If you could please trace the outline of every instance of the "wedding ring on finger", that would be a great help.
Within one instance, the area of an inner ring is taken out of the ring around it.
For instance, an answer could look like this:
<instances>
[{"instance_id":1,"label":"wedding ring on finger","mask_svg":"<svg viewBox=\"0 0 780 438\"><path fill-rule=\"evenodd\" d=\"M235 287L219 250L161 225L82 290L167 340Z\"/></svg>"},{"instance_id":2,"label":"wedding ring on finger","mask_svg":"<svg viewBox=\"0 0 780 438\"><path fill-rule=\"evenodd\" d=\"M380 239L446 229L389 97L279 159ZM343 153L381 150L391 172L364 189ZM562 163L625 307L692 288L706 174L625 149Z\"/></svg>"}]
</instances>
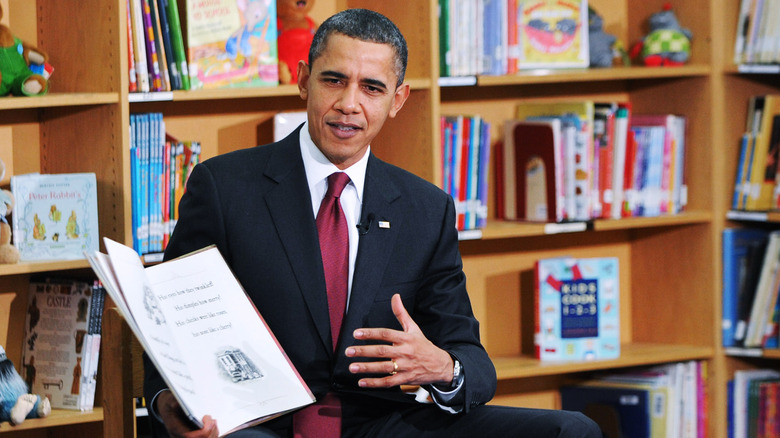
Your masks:
<instances>
[{"instance_id":1,"label":"wedding ring on finger","mask_svg":"<svg viewBox=\"0 0 780 438\"><path fill-rule=\"evenodd\" d=\"M388 374L392 375L396 375L398 371L399 368L398 365L394 359L391 359L391 361L393 365L393 370Z\"/></svg>"}]
</instances>

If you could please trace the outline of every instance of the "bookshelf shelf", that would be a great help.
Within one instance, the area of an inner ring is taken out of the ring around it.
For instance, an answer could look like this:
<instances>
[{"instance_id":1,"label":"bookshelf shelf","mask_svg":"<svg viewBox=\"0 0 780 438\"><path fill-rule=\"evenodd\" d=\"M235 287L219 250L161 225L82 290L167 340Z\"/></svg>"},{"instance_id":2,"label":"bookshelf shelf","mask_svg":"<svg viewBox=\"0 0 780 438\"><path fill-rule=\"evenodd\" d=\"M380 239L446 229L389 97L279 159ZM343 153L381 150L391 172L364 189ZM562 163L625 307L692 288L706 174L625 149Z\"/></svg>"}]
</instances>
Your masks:
<instances>
[{"instance_id":1,"label":"bookshelf shelf","mask_svg":"<svg viewBox=\"0 0 780 438\"><path fill-rule=\"evenodd\" d=\"M103 419L103 409L97 406L93 411L85 412L58 409L54 409L48 417L41 419L27 419L21 424L16 426L12 426L7 422L0 423L0 433L6 432L27 431L50 428L69 425L101 422Z\"/></svg>"},{"instance_id":2,"label":"bookshelf shelf","mask_svg":"<svg viewBox=\"0 0 780 438\"><path fill-rule=\"evenodd\" d=\"M477 86L500 86L545 83L612 81L671 78L704 77L710 74L712 67L702 64L691 64L683 66L670 68L666 67L626 67L618 66L610 68L603 68L554 70L544 69L524 71L514 75L498 76L477 76Z\"/></svg>"},{"instance_id":3,"label":"bookshelf shelf","mask_svg":"<svg viewBox=\"0 0 780 438\"><path fill-rule=\"evenodd\" d=\"M61 93L53 92L44 96L36 97L4 97L0 98L0 111L6 110L65 107L112 104L118 103L120 97L118 93Z\"/></svg>"},{"instance_id":4,"label":"bookshelf shelf","mask_svg":"<svg viewBox=\"0 0 780 438\"><path fill-rule=\"evenodd\" d=\"M676 215L670 215L654 217L634 217L619 219L600 219L592 221L554 224L546 223L537 223L491 220L481 232L481 240L504 239L566 233L574 233L588 231L601 231L643 229L650 227L679 226L707 223L713 219L710 211L697 211L693 210Z\"/></svg>"},{"instance_id":5,"label":"bookshelf shelf","mask_svg":"<svg viewBox=\"0 0 780 438\"><path fill-rule=\"evenodd\" d=\"M726 213L726 218L731 220L751 222L763 222L780 223L780 211L735 211L733 210Z\"/></svg>"},{"instance_id":6,"label":"bookshelf shelf","mask_svg":"<svg viewBox=\"0 0 780 438\"><path fill-rule=\"evenodd\" d=\"M22 262L14 264L0 264L0 276L40 273L49 272L82 269L89 268L89 265L85 258L78 260L58 260L48 261Z\"/></svg>"},{"instance_id":7,"label":"bookshelf shelf","mask_svg":"<svg viewBox=\"0 0 780 438\"><path fill-rule=\"evenodd\" d=\"M281 85L272 87L235 88L227 89L206 89L166 92L136 93L130 93L128 97L129 103L157 102L174 101L196 101L219 100L278 97L295 97L299 96L299 91L297 85ZM432 80L424 78L412 78L407 81L413 90L428 89L431 87Z\"/></svg>"},{"instance_id":8,"label":"bookshelf shelf","mask_svg":"<svg viewBox=\"0 0 780 438\"><path fill-rule=\"evenodd\" d=\"M698 360L705 360L712 356L713 348L691 345L640 344L625 344L621 346L621 358L613 360L599 360L579 362L543 362L529 356L493 358L499 380L504 380L586 372L609 370L639 366L647 366L677 361Z\"/></svg>"}]
</instances>

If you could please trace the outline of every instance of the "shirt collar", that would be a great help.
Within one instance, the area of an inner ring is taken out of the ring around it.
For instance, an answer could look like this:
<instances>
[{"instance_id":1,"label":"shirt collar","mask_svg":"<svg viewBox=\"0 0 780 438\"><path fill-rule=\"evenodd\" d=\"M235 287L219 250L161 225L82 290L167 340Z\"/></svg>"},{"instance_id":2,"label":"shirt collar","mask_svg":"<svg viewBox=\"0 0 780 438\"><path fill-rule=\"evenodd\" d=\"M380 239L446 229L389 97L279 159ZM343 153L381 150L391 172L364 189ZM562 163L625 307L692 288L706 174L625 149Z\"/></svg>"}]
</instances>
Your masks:
<instances>
[{"instance_id":1,"label":"shirt collar","mask_svg":"<svg viewBox=\"0 0 780 438\"><path fill-rule=\"evenodd\" d=\"M313 142L308 129L308 122L305 122L300 131L299 139L302 157L310 192L313 194L321 192L324 195L323 183L331 173L342 171L330 162ZM349 176L351 183L355 186L358 198L358 202L362 204L362 199L368 158L370 154L370 145L364 155L359 161L343 171Z\"/></svg>"}]
</instances>

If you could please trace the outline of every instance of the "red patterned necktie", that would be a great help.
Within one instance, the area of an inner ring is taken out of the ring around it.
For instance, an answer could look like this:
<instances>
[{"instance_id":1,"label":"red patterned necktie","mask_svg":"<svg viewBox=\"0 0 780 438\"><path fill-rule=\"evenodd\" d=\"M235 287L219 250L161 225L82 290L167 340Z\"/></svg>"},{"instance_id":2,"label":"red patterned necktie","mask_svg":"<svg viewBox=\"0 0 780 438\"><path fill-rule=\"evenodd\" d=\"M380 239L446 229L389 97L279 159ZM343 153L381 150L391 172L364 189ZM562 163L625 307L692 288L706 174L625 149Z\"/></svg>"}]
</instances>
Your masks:
<instances>
[{"instance_id":1,"label":"red patterned necktie","mask_svg":"<svg viewBox=\"0 0 780 438\"><path fill-rule=\"evenodd\" d=\"M349 239L346 219L340 204L339 199L344 188L350 181L346 173L336 172L328 176L328 188L320 206L316 221L323 264L326 284L333 347L335 351L346 306L349 269Z\"/></svg>"},{"instance_id":2,"label":"red patterned necktie","mask_svg":"<svg viewBox=\"0 0 780 438\"><path fill-rule=\"evenodd\" d=\"M325 276L332 338L332 346L335 351L345 311L348 285L349 265L349 243L347 223L339 199L344 187L351 181L345 172L335 172L328 177L328 188L317 215L316 221ZM294 438L338 438L341 433L341 405L337 395L329 393L314 404L306 407L294 414L293 419Z\"/></svg>"}]
</instances>

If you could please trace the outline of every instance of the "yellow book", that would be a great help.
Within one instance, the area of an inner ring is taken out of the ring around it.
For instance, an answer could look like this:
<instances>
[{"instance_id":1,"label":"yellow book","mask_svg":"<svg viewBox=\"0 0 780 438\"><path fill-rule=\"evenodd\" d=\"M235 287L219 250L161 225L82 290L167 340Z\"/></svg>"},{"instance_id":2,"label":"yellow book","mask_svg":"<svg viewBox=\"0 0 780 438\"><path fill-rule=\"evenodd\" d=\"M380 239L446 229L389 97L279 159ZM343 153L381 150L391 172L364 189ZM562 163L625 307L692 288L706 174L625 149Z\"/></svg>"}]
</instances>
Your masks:
<instances>
[{"instance_id":1,"label":"yellow book","mask_svg":"<svg viewBox=\"0 0 780 438\"><path fill-rule=\"evenodd\" d=\"M772 125L772 120L776 115L780 115L780 95L764 95L763 110L759 113L756 107L755 121L757 125L753 155L751 163L750 178L748 184L748 194L745 204L745 209L753 211L765 211L771 209L777 169L778 156L778 145L770 146L770 141Z\"/></svg>"}]
</instances>

